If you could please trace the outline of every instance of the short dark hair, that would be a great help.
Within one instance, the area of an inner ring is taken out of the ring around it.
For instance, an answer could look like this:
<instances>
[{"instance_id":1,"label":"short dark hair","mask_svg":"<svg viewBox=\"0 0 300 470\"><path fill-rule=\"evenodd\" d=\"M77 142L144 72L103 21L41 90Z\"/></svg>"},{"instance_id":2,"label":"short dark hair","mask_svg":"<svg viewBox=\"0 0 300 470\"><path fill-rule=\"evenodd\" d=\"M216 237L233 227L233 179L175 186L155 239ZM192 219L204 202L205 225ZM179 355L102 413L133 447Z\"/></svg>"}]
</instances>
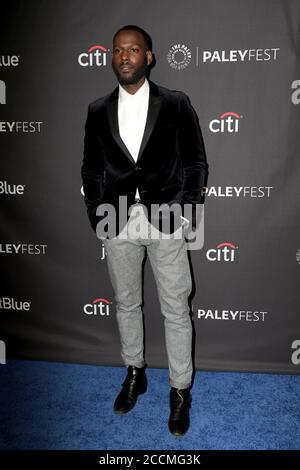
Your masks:
<instances>
[{"instance_id":1,"label":"short dark hair","mask_svg":"<svg viewBox=\"0 0 300 470\"><path fill-rule=\"evenodd\" d=\"M145 30L140 27L136 25L127 25L122 27L114 34L113 38L113 42L114 41L118 33L119 33L122 31L130 30L139 32L143 37L147 47L147 51L148 50L152 51L152 40L150 36Z\"/></svg>"}]
</instances>

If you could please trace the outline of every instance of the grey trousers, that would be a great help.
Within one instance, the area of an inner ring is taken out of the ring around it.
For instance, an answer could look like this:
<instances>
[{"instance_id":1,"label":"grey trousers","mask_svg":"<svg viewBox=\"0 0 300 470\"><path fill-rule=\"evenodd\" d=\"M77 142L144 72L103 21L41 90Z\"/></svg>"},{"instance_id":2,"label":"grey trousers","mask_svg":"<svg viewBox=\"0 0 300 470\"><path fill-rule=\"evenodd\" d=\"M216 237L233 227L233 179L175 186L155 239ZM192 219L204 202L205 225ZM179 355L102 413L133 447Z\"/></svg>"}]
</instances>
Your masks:
<instances>
[{"instance_id":1,"label":"grey trousers","mask_svg":"<svg viewBox=\"0 0 300 470\"><path fill-rule=\"evenodd\" d=\"M144 340L142 304L142 265L146 249L150 261L157 287L161 311L164 318L165 336L169 370L169 382L172 387L181 388L186 388L191 385L192 371L192 359L191 355L192 343L192 327L188 304L188 297L192 288L192 283L189 263L185 246L186 242L183 233L183 228L177 229L174 238L163 239L157 236L157 229L150 224L146 217L140 217L139 221L141 230L137 233L137 219L133 210L126 226L117 237L103 240L107 256L107 266L116 301L116 315L121 341L121 356L126 366L132 365L138 367L144 367ZM141 204L135 204L133 209L136 209ZM180 238L176 238L179 234Z\"/></svg>"}]
</instances>

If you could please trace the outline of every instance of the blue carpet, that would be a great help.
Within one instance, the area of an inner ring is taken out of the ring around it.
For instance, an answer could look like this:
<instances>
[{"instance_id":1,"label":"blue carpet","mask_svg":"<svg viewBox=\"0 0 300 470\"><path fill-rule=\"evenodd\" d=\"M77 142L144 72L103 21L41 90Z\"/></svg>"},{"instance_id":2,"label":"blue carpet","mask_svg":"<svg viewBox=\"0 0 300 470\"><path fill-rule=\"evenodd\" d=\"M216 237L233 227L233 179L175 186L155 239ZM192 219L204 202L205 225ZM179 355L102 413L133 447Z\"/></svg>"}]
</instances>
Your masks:
<instances>
[{"instance_id":1,"label":"blue carpet","mask_svg":"<svg viewBox=\"0 0 300 470\"><path fill-rule=\"evenodd\" d=\"M125 369L120 367L107 367L28 361L12 361L0 366L0 449L60 449L105 450L116 449L169 450L230 449L300 449L300 410L299 406L300 376L245 373L197 372L192 392L191 427L185 436L177 438L169 434L167 423L169 412L169 394L168 371L164 369L147 369L148 392L140 397L134 409L129 414L118 416L112 412L113 403L125 376Z\"/></svg>"}]
</instances>

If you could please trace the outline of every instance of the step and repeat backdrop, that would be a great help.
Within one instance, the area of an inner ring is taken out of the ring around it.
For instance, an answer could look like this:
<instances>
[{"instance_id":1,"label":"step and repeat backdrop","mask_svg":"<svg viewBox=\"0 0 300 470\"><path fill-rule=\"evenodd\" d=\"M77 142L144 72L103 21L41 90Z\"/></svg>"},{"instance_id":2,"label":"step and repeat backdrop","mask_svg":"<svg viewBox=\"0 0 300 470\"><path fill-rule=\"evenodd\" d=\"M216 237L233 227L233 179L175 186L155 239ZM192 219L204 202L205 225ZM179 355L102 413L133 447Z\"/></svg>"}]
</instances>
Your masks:
<instances>
[{"instance_id":1,"label":"step and repeat backdrop","mask_svg":"<svg viewBox=\"0 0 300 470\"><path fill-rule=\"evenodd\" d=\"M152 36L156 64L149 78L161 86L186 92L199 116L209 164L209 174L205 200L204 244L201 249L188 251L192 269L194 287L191 298L191 312L195 335L194 348L196 369L300 373L300 85L299 48L300 4L299 0L213 0L161 1L105 0L17 1L1 2L0 59L0 192L1 214L0 252L1 274L0 299L0 346L2 364L9 358L35 359L105 365L122 365L115 313L115 302L108 274L104 247L90 227L84 202L80 172L83 154L84 127L89 103L113 90L118 85L111 67L112 38L117 29L126 24L138 24ZM143 284L146 339L145 352L147 364L152 367L167 367L164 326L150 262L145 259Z\"/></svg>"}]
</instances>

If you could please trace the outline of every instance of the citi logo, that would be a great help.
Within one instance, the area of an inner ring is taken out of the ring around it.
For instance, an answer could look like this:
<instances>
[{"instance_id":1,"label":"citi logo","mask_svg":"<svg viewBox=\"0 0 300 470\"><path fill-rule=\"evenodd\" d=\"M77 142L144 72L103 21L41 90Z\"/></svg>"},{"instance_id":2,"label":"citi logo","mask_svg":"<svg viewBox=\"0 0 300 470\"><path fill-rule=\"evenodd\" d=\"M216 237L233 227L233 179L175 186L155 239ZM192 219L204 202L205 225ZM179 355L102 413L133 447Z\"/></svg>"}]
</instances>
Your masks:
<instances>
[{"instance_id":1,"label":"citi logo","mask_svg":"<svg viewBox=\"0 0 300 470\"><path fill-rule=\"evenodd\" d=\"M109 316L110 312L109 313L109 308L112 302L104 298L98 298L94 300L91 303L84 305L83 309L84 313L88 315L92 315Z\"/></svg>"},{"instance_id":2,"label":"citi logo","mask_svg":"<svg viewBox=\"0 0 300 470\"><path fill-rule=\"evenodd\" d=\"M107 54L110 50L100 45L94 45L89 48L87 52L83 53L81 53L78 57L78 62L80 66L87 67L98 66L98 67L107 65Z\"/></svg>"},{"instance_id":3,"label":"citi logo","mask_svg":"<svg viewBox=\"0 0 300 470\"><path fill-rule=\"evenodd\" d=\"M238 114L234 112L226 112L221 115L220 115L218 119L213 119L209 124L209 128L211 132L216 133L220 132L222 133L226 132L233 133L237 133L239 130L239 121L243 116Z\"/></svg>"},{"instance_id":4,"label":"citi logo","mask_svg":"<svg viewBox=\"0 0 300 470\"><path fill-rule=\"evenodd\" d=\"M32 302L22 301L16 301L14 298L2 297L0 299L0 309L5 310L14 310L29 311L30 309L30 303Z\"/></svg>"},{"instance_id":5,"label":"citi logo","mask_svg":"<svg viewBox=\"0 0 300 470\"><path fill-rule=\"evenodd\" d=\"M206 254L207 259L210 261L224 261L229 262L227 261L233 262L235 259L235 251L238 247L235 245L231 243L227 242L223 242L219 244L218 244L216 248L209 249Z\"/></svg>"},{"instance_id":6,"label":"citi logo","mask_svg":"<svg viewBox=\"0 0 300 470\"><path fill-rule=\"evenodd\" d=\"M6 104L6 86L4 81L0 80L0 104Z\"/></svg>"},{"instance_id":7,"label":"citi logo","mask_svg":"<svg viewBox=\"0 0 300 470\"><path fill-rule=\"evenodd\" d=\"M0 195L4 194L9 195L23 195L25 190L25 185L19 184L10 184L6 182L8 181L0 181Z\"/></svg>"}]
</instances>

